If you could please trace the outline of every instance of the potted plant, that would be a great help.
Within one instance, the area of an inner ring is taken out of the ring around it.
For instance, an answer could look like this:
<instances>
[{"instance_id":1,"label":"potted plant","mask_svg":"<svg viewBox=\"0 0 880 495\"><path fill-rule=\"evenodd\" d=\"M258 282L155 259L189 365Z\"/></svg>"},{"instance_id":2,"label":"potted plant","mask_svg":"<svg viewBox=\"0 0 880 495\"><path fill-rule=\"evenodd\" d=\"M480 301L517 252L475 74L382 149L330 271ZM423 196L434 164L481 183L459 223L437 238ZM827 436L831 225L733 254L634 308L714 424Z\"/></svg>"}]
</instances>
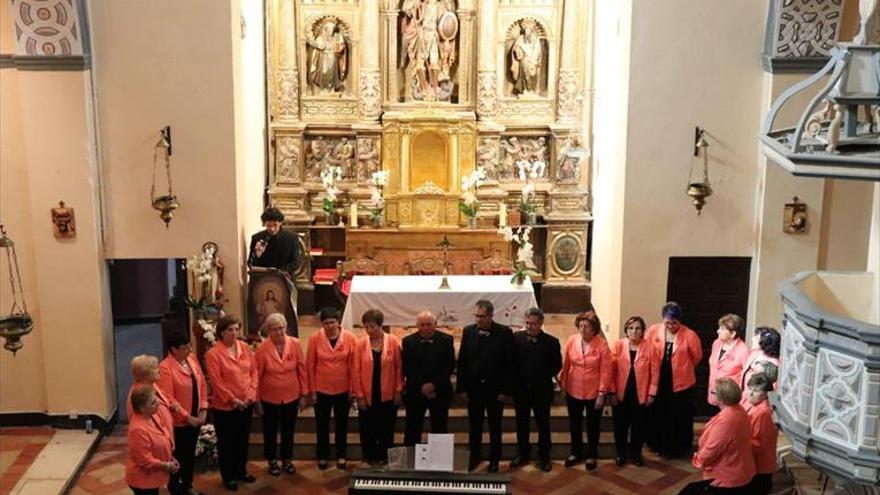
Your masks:
<instances>
[{"instance_id":1,"label":"potted plant","mask_svg":"<svg viewBox=\"0 0 880 495\"><path fill-rule=\"evenodd\" d=\"M528 276L538 275L533 260L534 253L532 244L529 239L532 226L521 226L514 229L508 226L499 228L498 232L503 236L506 241L515 243L517 246L517 256L513 266L515 270L511 278L511 284L522 286Z\"/></svg>"},{"instance_id":2,"label":"potted plant","mask_svg":"<svg viewBox=\"0 0 880 495\"><path fill-rule=\"evenodd\" d=\"M341 191L335 185L336 181L342 178L342 169L338 166L330 166L321 171L320 177L325 190L325 194L322 200L322 209L326 214L326 219L327 225L334 225L341 222L340 208L337 203L339 195Z\"/></svg>"},{"instance_id":3,"label":"potted plant","mask_svg":"<svg viewBox=\"0 0 880 495\"><path fill-rule=\"evenodd\" d=\"M476 217L479 210L480 204L476 195L477 188L486 180L486 171L482 168L477 168L469 175L462 178L462 191L461 200L459 203L459 210L468 219L468 225L471 229L476 227Z\"/></svg>"}]
</instances>

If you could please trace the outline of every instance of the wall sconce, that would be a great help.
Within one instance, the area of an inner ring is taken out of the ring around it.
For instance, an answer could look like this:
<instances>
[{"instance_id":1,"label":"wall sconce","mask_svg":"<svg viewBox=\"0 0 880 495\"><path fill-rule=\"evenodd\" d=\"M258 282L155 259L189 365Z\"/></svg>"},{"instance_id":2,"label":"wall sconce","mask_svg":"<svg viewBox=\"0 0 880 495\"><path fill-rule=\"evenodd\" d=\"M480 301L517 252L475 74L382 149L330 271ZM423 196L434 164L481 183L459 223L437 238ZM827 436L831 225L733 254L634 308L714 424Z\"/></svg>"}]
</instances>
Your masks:
<instances>
[{"instance_id":1,"label":"wall sconce","mask_svg":"<svg viewBox=\"0 0 880 495\"><path fill-rule=\"evenodd\" d=\"M693 176L693 166L694 160L691 161L691 167L689 172L688 183L686 194L692 198L692 202L697 211L698 215L700 215L707 198L712 195L713 191L710 185L708 175L708 143L705 138L705 130L695 126L694 157L699 157L702 152L703 176L702 181L694 181Z\"/></svg>"},{"instance_id":2,"label":"wall sconce","mask_svg":"<svg viewBox=\"0 0 880 495\"><path fill-rule=\"evenodd\" d=\"M153 168L153 176L151 190L151 201L152 207L160 212L160 217L165 223L167 229L173 217L173 211L180 206L176 196L173 194L170 167L170 157L172 153L172 146L170 126L166 126L160 132L160 138L154 147ZM162 150L166 172L168 191L166 195L156 196L156 176L158 165L158 158L159 150Z\"/></svg>"},{"instance_id":3,"label":"wall sconce","mask_svg":"<svg viewBox=\"0 0 880 495\"><path fill-rule=\"evenodd\" d=\"M784 208L783 223L783 229L785 233L792 234L802 234L806 233L808 221L807 210L807 205L799 201L796 195L790 203L786 203Z\"/></svg>"}]
</instances>

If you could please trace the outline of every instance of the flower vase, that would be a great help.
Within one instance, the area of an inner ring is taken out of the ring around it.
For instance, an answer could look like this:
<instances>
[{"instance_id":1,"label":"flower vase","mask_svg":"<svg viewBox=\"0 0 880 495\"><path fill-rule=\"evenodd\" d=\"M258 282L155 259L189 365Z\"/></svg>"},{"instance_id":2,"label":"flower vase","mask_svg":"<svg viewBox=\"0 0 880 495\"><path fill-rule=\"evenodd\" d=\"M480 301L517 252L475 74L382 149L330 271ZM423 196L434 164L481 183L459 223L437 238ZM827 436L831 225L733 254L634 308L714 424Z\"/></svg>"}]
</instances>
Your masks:
<instances>
[{"instance_id":1,"label":"flower vase","mask_svg":"<svg viewBox=\"0 0 880 495\"><path fill-rule=\"evenodd\" d=\"M518 272L514 273L512 281L515 286L519 288L523 286L526 278L526 274L522 271L516 271Z\"/></svg>"},{"instance_id":2,"label":"flower vase","mask_svg":"<svg viewBox=\"0 0 880 495\"><path fill-rule=\"evenodd\" d=\"M384 213L378 213L373 216L373 224L374 228L379 229L384 228Z\"/></svg>"},{"instance_id":3,"label":"flower vase","mask_svg":"<svg viewBox=\"0 0 880 495\"><path fill-rule=\"evenodd\" d=\"M537 214L534 212L530 212L528 213L527 214L527 225L536 225L537 223Z\"/></svg>"},{"instance_id":4,"label":"flower vase","mask_svg":"<svg viewBox=\"0 0 880 495\"><path fill-rule=\"evenodd\" d=\"M325 224L328 226L333 226L337 224L338 223L338 219L335 213L327 212L325 210Z\"/></svg>"},{"instance_id":5,"label":"flower vase","mask_svg":"<svg viewBox=\"0 0 880 495\"><path fill-rule=\"evenodd\" d=\"M477 227L477 220L476 216L470 216L472 217L468 217L467 225L469 229L476 229Z\"/></svg>"},{"instance_id":6,"label":"flower vase","mask_svg":"<svg viewBox=\"0 0 880 495\"><path fill-rule=\"evenodd\" d=\"M344 213L344 209L340 207L336 208L336 214L337 224L335 224L339 227L345 227L344 219L343 215Z\"/></svg>"}]
</instances>

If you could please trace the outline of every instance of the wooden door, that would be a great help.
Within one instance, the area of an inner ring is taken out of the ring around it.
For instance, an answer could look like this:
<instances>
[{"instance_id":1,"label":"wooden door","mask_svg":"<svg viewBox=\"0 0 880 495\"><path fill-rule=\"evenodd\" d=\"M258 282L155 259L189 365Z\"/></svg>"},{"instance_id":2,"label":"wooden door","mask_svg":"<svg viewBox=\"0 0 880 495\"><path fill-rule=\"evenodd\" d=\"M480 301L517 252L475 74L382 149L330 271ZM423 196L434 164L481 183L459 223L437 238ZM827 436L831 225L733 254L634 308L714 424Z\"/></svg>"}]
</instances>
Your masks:
<instances>
[{"instance_id":1,"label":"wooden door","mask_svg":"<svg viewBox=\"0 0 880 495\"><path fill-rule=\"evenodd\" d=\"M711 413L707 405L708 359L712 344L717 337L717 320L726 313L733 313L745 318L747 313L751 257L670 257L667 291L667 301L677 301L683 308L682 322L697 332L701 340L703 349L703 358L696 370L697 380L695 395L695 411L697 416L705 416Z\"/></svg>"}]
</instances>

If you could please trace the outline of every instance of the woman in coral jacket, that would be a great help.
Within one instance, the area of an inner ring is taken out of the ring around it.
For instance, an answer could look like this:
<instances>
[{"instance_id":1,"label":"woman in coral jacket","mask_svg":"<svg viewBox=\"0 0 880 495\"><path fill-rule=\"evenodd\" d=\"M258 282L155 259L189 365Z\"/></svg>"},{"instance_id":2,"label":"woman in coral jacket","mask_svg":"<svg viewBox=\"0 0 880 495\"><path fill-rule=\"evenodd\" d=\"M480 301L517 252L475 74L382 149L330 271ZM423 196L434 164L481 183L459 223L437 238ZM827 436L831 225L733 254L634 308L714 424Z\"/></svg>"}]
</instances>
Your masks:
<instances>
[{"instance_id":1,"label":"woman in coral jacket","mask_svg":"<svg viewBox=\"0 0 880 495\"><path fill-rule=\"evenodd\" d=\"M763 326L756 329L752 339L752 350L744 365L742 378L739 383L741 388L745 389L751 376L757 373L764 373L775 389L777 384L778 370L780 363L780 356L781 336L775 328ZM741 405L745 405L745 396Z\"/></svg>"},{"instance_id":2,"label":"woman in coral jacket","mask_svg":"<svg viewBox=\"0 0 880 495\"><path fill-rule=\"evenodd\" d=\"M657 392L659 380L660 358L658 353L651 343L644 339L646 324L640 316L633 316L627 319L624 326L626 337L615 342L612 351L613 373L617 405L613 407L614 434L617 453L616 462L618 466L624 465L628 458L636 466L643 466L642 453L646 419L648 408L654 402Z\"/></svg>"},{"instance_id":3,"label":"woman in coral jacket","mask_svg":"<svg viewBox=\"0 0 880 495\"><path fill-rule=\"evenodd\" d=\"M692 464L703 471L703 481L689 484L679 494L713 493L736 494L746 495L751 493L749 485L756 472L751 443L751 432L748 415L739 404L742 394L737 384L729 378L720 378L715 383L713 389L721 410L706 425L699 442L699 450L693 457Z\"/></svg>"},{"instance_id":4,"label":"woman in coral jacket","mask_svg":"<svg viewBox=\"0 0 880 495\"><path fill-rule=\"evenodd\" d=\"M170 494L179 494L194 495L200 493L192 489L195 451L200 430L206 419L208 404L207 384L198 360L191 352L191 339L189 331L174 331L164 337L170 350L165 359L159 364L160 374L158 385L173 405L176 412L173 416L173 430L175 443L174 456L180 463L180 470L170 477L168 487Z\"/></svg>"},{"instance_id":5,"label":"woman in coral jacket","mask_svg":"<svg viewBox=\"0 0 880 495\"><path fill-rule=\"evenodd\" d=\"M733 379L736 383L740 383L744 365L749 357L750 351L748 347L741 338L745 329L745 323L742 318L734 314L726 314L718 320L717 338L713 344L709 359L708 403L717 408L717 401L713 394L715 380L724 377Z\"/></svg>"},{"instance_id":6,"label":"woman in coral jacket","mask_svg":"<svg viewBox=\"0 0 880 495\"><path fill-rule=\"evenodd\" d=\"M158 383L161 377L161 373L158 358L151 355L139 355L132 358L130 365L133 380L126 403L126 417L131 418L134 413L131 401L131 394L135 388L141 385L149 385L156 388L156 395L159 405L157 412L157 419L161 421L166 426L169 431L172 431L174 421L173 416L182 413L179 409L179 404L173 401L159 388Z\"/></svg>"},{"instance_id":7,"label":"woman in coral jacket","mask_svg":"<svg viewBox=\"0 0 880 495\"><path fill-rule=\"evenodd\" d=\"M315 408L316 432L317 440L316 451L319 469L326 469L329 455L329 422L332 409L335 420L335 433L336 463L337 469L345 469L346 463L348 417L350 406L351 379L356 339L350 331L342 329L339 323L340 315L336 308L328 307L320 311L321 329L310 336L307 352L307 375L311 400Z\"/></svg>"},{"instance_id":8,"label":"woman in coral jacket","mask_svg":"<svg viewBox=\"0 0 880 495\"><path fill-rule=\"evenodd\" d=\"M135 495L158 495L160 487L168 483L170 474L177 472L180 466L173 456L172 431L156 416L159 406L156 390L152 385L139 384L135 386L130 393L130 400L133 414L129 418L129 424L127 434L127 449L125 479Z\"/></svg>"},{"instance_id":9,"label":"woman in coral jacket","mask_svg":"<svg viewBox=\"0 0 880 495\"><path fill-rule=\"evenodd\" d=\"M566 395L571 441L571 454L565 459L565 466L570 467L586 458L585 467L589 470L596 469L599 434L599 424L606 397L612 395L613 385L612 357L607 342L602 334L600 321L593 311L576 315L575 325L578 329L578 333L569 337L563 350L563 364L560 376L560 384ZM587 449L584 453L582 430L584 411L586 409L587 435Z\"/></svg>"},{"instance_id":10,"label":"woman in coral jacket","mask_svg":"<svg viewBox=\"0 0 880 495\"><path fill-rule=\"evenodd\" d=\"M222 480L228 490L237 490L239 481L247 483L255 482L256 478L246 472L247 456L251 423L256 399L258 379L254 357L249 347L242 341L238 339L241 323L235 316L228 315L220 318L217 323L218 342L205 354L206 367L212 388L211 404L217 439L218 460Z\"/></svg>"},{"instance_id":11,"label":"woman in coral jacket","mask_svg":"<svg viewBox=\"0 0 880 495\"><path fill-rule=\"evenodd\" d=\"M663 457L672 458L690 455L693 447L693 393L696 382L695 368L703 356L701 343L697 333L680 322L682 309L676 302L667 302L662 309L663 321L648 328L645 337L657 350L661 358L660 375L657 396L649 412L658 426L649 432L648 446Z\"/></svg>"},{"instance_id":12,"label":"woman in coral jacket","mask_svg":"<svg viewBox=\"0 0 880 495\"><path fill-rule=\"evenodd\" d=\"M369 309L362 315L362 323L366 331L365 337L359 340L355 352L353 379L353 391L359 414L359 425L364 461L370 464L383 464L387 462L387 451L393 444L394 426L404 384L402 372L401 345L399 340L392 335L384 333L382 326L385 317L382 312L376 309Z\"/></svg>"},{"instance_id":13,"label":"woman in coral jacket","mask_svg":"<svg viewBox=\"0 0 880 495\"><path fill-rule=\"evenodd\" d=\"M771 381L764 373L756 373L749 379L747 392L745 409L747 413L751 427L751 443L755 461L756 473L750 487L750 493L760 495L769 493L772 487L772 475L777 470L776 455L778 432L772 418L772 411L767 398L767 393L774 388Z\"/></svg>"},{"instance_id":14,"label":"woman in coral jacket","mask_svg":"<svg viewBox=\"0 0 880 495\"><path fill-rule=\"evenodd\" d=\"M298 338L286 335L288 326L286 318L280 313L269 314L261 327L261 333L269 336L257 349L255 355L259 386L257 392L262 410L264 455L268 462L269 475L278 476L283 472L287 474L294 474L296 470L292 462L293 456L293 441L301 397L308 395L305 358ZM278 465L278 436L279 426L281 434L280 456L281 466Z\"/></svg>"}]
</instances>

